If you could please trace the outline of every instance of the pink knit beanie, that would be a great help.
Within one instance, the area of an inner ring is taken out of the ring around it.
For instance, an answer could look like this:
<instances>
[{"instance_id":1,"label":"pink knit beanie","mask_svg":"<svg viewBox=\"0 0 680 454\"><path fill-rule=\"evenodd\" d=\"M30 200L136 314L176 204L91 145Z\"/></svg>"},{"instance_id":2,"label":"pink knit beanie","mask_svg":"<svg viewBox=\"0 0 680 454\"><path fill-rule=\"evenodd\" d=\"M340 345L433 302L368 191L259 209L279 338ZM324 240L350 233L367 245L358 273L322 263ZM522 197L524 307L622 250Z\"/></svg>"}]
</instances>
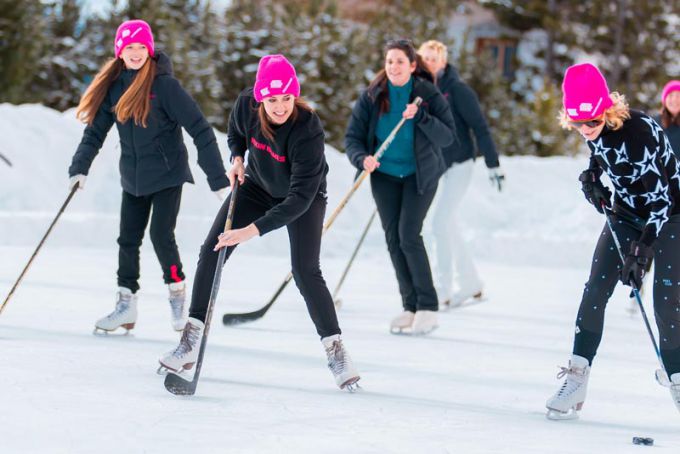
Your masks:
<instances>
[{"instance_id":1,"label":"pink knit beanie","mask_svg":"<svg viewBox=\"0 0 680 454\"><path fill-rule=\"evenodd\" d=\"M147 47L150 56L154 56L154 41L152 32L150 26L144 20L130 20L121 24L117 30L114 43L115 57L118 58L123 49L127 46L134 43L142 44Z\"/></svg>"},{"instance_id":2,"label":"pink knit beanie","mask_svg":"<svg viewBox=\"0 0 680 454\"><path fill-rule=\"evenodd\" d=\"M604 77L597 67L589 63L585 63L571 66L566 70L562 86L563 96L563 105L569 119L573 121L587 121L599 117L607 109L613 105L609 92L606 81Z\"/></svg>"},{"instance_id":3,"label":"pink knit beanie","mask_svg":"<svg viewBox=\"0 0 680 454\"><path fill-rule=\"evenodd\" d=\"M276 55L267 55L261 58L258 67L255 84L253 89L255 98L257 102L261 102L265 98L272 96L284 94L290 94L299 97L300 93L300 87L294 66L282 55L278 54Z\"/></svg>"},{"instance_id":4,"label":"pink knit beanie","mask_svg":"<svg viewBox=\"0 0 680 454\"><path fill-rule=\"evenodd\" d=\"M671 92L676 91L680 91L680 80L670 80L664 87L662 93L662 105L665 105L665 102L666 98Z\"/></svg>"}]
</instances>

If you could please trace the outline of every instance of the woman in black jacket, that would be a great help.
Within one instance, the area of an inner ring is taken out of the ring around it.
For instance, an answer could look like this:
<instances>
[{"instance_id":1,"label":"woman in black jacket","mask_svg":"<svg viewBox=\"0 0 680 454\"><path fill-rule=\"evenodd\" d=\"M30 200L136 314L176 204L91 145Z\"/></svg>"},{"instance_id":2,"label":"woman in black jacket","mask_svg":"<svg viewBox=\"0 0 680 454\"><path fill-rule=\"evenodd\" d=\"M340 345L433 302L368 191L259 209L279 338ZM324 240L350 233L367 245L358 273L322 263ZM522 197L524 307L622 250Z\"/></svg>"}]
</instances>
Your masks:
<instances>
[{"instance_id":1,"label":"woman in black jacket","mask_svg":"<svg viewBox=\"0 0 680 454\"><path fill-rule=\"evenodd\" d=\"M471 214L464 212L459 208L470 183L477 149L482 153L488 170L491 184L500 191L504 176L500 168L499 159L490 131L476 94L466 83L461 80L455 68L448 61L446 45L438 41L431 40L422 44L418 51L431 74L436 78L436 84L449 104L454 118L459 143L444 148L443 153L448 169L441 179L437 201L430 214L432 220L431 229L426 236L430 251L435 255L435 283L440 301L444 307L458 306L471 299L481 300L482 296L483 284L457 221ZM457 277L455 282L457 288L454 294L454 262Z\"/></svg>"},{"instance_id":2,"label":"woman in black jacket","mask_svg":"<svg viewBox=\"0 0 680 454\"><path fill-rule=\"evenodd\" d=\"M438 180L447 168L441 150L455 140L455 124L448 104L434 85L409 40L391 40L386 45L384 66L354 106L345 139L347 156L355 167L371 173L371 189L378 208L390 255L396 274L402 299L403 312L391 322L391 331L424 334L437 327L438 298L433 284L430 266L421 234L424 219L436 192ZM407 119L379 163L373 155L392 130L402 118ZM424 100L419 108L412 102L417 96Z\"/></svg>"},{"instance_id":3,"label":"woman in black jacket","mask_svg":"<svg viewBox=\"0 0 680 454\"><path fill-rule=\"evenodd\" d=\"M228 181L213 130L194 101L173 76L171 62L165 54L154 51L153 35L148 24L141 20L131 20L119 25L115 41L115 57L104 65L84 94L76 111L78 118L87 123L82 140L73 158L69 171L71 189L77 186L82 189L91 165L113 124L117 125L121 150L120 165L122 192L119 245L118 290L115 310L96 322L95 333L100 330L106 332L122 327L128 330L135 326L137 315L137 295L139 275L139 251L147 224L151 218L150 237L163 271L164 282L168 284L173 328L180 331L184 325L185 279L174 234L183 184L194 181L188 165L188 154L182 138L182 126L191 135L198 150L198 163L206 174L211 189L220 197L225 194Z\"/></svg>"},{"instance_id":4,"label":"woman in black jacket","mask_svg":"<svg viewBox=\"0 0 680 454\"><path fill-rule=\"evenodd\" d=\"M267 55L260 60L254 87L245 90L239 96L230 117L228 139L233 165L228 174L231 185L238 178L240 185L234 208L232 229L222 234L228 211L230 195L218 213L201 249L192 296L189 318L178 346L159 359L161 366L177 373L191 368L197 359L214 275L220 248L227 247L227 259L237 245L285 226L288 230L291 250L292 272L327 354L328 365L339 388L352 387L360 377L343 345L334 305L321 272L319 262L322 228L326 205L326 176L328 169L324 153L324 133L318 116L300 97L300 87L294 68L283 55ZM248 151L248 167L243 166Z\"/></svg>"}]
</instances>

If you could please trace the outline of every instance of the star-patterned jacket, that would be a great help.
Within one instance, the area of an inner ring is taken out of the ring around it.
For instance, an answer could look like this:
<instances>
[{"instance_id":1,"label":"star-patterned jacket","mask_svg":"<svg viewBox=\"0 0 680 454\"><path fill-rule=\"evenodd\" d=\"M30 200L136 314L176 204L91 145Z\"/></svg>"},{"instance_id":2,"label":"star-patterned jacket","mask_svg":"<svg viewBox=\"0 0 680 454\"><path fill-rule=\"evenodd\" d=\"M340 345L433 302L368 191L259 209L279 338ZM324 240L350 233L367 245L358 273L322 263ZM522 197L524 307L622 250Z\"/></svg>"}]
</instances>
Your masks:
<instances>
[{"instance_id":1,"label":"star-patterned jacket","mask_svg":"<svg viewBox=\"0 0 680 454\"><path fill-rule=\"evenodd\" d=\"M631 211L647 221L639 241L650 247L658 236L660 231L671 215L680 213L680 170L680 166L673 152L669 141L660 125L642 112L630 110L631 118L625 121L620 129L615 131L606 126L596 140L586 142L591 151L590 169L604 171L612 181L615 191L614 203Z\"/></svg>"}]
</instances>

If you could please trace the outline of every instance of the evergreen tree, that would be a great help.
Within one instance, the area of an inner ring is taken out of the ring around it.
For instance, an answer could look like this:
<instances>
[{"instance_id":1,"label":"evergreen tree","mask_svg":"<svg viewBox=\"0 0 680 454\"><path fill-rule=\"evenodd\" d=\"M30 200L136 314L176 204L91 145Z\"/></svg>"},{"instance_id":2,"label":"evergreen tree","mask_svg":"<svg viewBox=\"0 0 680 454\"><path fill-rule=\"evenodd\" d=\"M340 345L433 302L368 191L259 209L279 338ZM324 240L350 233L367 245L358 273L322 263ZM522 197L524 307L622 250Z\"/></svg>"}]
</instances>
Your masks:
<instances>
[{"instance_id":1,"label":"evergreen tree","mask_svg":"<svg viewBox=\"0 0 680 454\"><path fill-rule=\"evenodd\" d=\"M40 59L47 44L45 7L40 0L26 0L18 2L14 0L0 0L0 102L22 103L39 101L39 98L28 89L35 73L38 71Z\"/></svg>"},{"instance_id":2,"label":"evergreen tree","mask_svg":"<svg viewBox=\"0 0 680 454\"><path fill-rule=\"evenodd\" d=\"M62 0L58 3L49 5L48 27L47 32L49 39L48 43L39 61L39 69L36 73L31 84L31 91L40 97L42 103L48 106L62 111L77 105L79 99L86 86L85 75L98 69L88 56L87 42L81 41L82 33L80 7L77 0Z\"/></svg>"}]
</instances>

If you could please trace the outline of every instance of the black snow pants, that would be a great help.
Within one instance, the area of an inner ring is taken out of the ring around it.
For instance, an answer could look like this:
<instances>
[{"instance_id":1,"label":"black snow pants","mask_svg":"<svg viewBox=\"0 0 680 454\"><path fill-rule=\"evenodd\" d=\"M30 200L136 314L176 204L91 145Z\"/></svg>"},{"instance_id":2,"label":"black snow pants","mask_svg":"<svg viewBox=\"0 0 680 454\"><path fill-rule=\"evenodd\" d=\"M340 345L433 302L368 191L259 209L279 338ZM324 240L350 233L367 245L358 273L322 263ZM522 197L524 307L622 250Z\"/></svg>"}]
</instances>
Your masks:
<instances>
[{"instance_id":1,"label":"black snow pants","mask_svg":"<svg viewBox=\"0 0 680 454\"><path fill-rule=\"evenodd\" d=\"M118 280L118 286L128 288L134 293L139 289L140 265L140 249L147 225L151 216L150 235L154 249L162 268L163 278L166 284L185 280L174 233L181 200L182 186L176 186L148 195L138 197L123 191L122 198L120 220Z\"/></svg>"},{"instance_id":2,"label":"black snow pants","mask_svg":"<svg viewBox=\"0 0 680 454\"><path fill-rule=\"evenodd\" d=\"M405 178L399 178L376 171L371 174L371 188L385 234L388 249L396 274L404 310L412 312L419 310L438 311L438 298L434 287L430 264L421 234L424 220L436 193L436 186L422 194L418 194L415 174Z\"/></svg>"}]
</instances>

